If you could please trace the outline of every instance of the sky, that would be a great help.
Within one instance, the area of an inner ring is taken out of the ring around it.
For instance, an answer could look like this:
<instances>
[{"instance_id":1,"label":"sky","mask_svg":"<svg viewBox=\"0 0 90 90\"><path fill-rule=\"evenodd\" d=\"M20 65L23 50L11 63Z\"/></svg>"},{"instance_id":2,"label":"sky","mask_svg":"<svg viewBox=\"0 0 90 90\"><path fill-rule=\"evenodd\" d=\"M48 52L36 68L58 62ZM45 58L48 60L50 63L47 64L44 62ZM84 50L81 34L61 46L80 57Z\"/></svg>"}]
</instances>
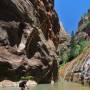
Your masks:
<instances>
[{"instance_id":1,"label":"sky","mask_svg":"<svg viewBox=\"0 0 90 90\"><path fill-rule=\"evenodd\" d=\"M82 15L83 17L84 15L87 11L89 8L90 10L90 0L55 0L55 8L58 14L60 20L61 20L66 31L66 33L67 31L70 35L72 31L76 32L77 31L78 23Z\"/></svg>"}]
</instances>

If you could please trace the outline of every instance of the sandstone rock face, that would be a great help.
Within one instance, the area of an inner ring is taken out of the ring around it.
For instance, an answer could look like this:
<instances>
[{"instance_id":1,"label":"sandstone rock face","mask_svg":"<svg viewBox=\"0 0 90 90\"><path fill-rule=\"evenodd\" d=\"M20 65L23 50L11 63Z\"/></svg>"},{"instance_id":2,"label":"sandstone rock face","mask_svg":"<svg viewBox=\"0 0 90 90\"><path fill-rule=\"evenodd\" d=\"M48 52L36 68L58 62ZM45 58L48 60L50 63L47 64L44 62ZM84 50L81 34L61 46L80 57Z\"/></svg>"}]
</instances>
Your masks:
<instances>
[{"instance_id":1,"label":"sandstone rock face","mask_svg":"<svg viewBox=\"0 0 90 90\"><path fill-rule=\"evenodd\" d=\"M63 31L61 31L58 17L56 12L54 8L54 0L2 0L0 3L0 80L7 79L17 81L15 80L20 80L20 77L25 76L33 76L38 83L50 83L52 78L55 81L57 81L58 77L58 72L57 53L57 49L60 42L60 39L59 34Z\"/></svg>"},{"instance_id":2,"label":"sandstone rock face","mask_svg":"<svg viewBox=\"0 0 90 90\"><path fill-rule=\"evenodd\" d=\"M66 63L68 64L64 66L64 68L59 72L63 71L63 75L64 79L69 80L67 81L72 81L83 84L84 85L89 85L90 87L90 47L89 45L86 49L86 51L81 54L72 61L68 63Z\"/></svg>"},{"instance_id":3,"label":"sandstone rock face","mask_svg":"<svg viewBox=\"0 0 90 90\"><path fill-rule=\"evenodd\" d=\"M77 37L78 36L80 36L78 37L82 36L82 39L85 39L83 38L88 39L90 40L90 10L88 10L88 12L83 16L79 22L78 27ZM81 35L78 34L83 34Z\"/></svg>"},{"instance_id":4,"label":"sandstone rock face","mask_svg":"<svg viewBox=\"0 0 90 90\"><path fill-rule=\"evenodd\" d=\"M78 30L74 37L76 43L79 43L81 39L82 40L87 41L88 43L85 47L85 48L81 53L81 54L76 57L70 62L65 65L61 70L60 68L60 74L63 78L64 77L65 80L72 81L83 84L84 85L89 85L90 87L90 42L89 44L90 40L90 10L80 21L78 26Z\"/></svg>"}]
</instances>

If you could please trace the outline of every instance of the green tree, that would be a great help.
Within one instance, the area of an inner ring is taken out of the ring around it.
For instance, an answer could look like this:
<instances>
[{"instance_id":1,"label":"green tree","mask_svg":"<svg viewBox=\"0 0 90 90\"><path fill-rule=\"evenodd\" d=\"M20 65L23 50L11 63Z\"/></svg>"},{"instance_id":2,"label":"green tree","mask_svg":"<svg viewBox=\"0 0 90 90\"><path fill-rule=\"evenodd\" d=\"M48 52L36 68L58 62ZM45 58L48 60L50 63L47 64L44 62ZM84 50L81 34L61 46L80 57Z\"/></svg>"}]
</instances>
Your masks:
<instances>
[{"instance_id":1,"label":"green tree","mask_svg":"<svg viewBox=\"0 0 90 90\"><path fill-rule=\"evenodd\" d=\"M66 64L67 63L69 58L68 59L68 54L67 53L63 53L61 57L62 61L63 59L63 64Z\"/></svg>"},{"instance_id":2,"label":"green tree","mask_svg":"<svg viewBox=\"0 0 90 90\"><path fill-rule=\"evenodd\" d=\"M71 36L71 42L70 43L72 48L73 46L76 42L75 41L75 35L74 31L72 31Z\"/></svg>"},{"instance_id":3,"label":"green tree","mask_svg":"<svg viewBox=\"0 0 90 90\"><path fill-rule=\"evenodd\" d=\"M69 55L69 59L72 60L73 59L80 54L80 49L81 49L80 45L76 44L71 48L71 50Z\"/></svg>"},{"instance_id":4,"label":"green tree","mask_svg":"<svg viewBox=\"0 0 90 90\"><path fill-rule=\"evenodd\" d=\"M80 39L79 44L81 48L80 49L80 53L83 52L84 48L89 44L87 40L81 40Z\"/></svg>"}]
</instances>

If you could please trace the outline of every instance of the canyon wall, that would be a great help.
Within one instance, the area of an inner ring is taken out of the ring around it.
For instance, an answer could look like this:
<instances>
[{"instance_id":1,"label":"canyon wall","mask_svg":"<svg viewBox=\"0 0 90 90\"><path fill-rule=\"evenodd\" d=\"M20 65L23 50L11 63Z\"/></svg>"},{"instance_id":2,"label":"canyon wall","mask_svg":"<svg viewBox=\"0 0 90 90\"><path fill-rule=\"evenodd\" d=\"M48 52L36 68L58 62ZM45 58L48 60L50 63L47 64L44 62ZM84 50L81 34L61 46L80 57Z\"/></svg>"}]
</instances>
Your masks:
<instances>
[{"instance_id":1,"label":"canyon wall","mask_svg":"<svg viewBox=\"0 0 90 90\"><path fill-rule=\"evenodd\" d=\"M4 0L0 1L0 80L8 79L11 80L15 81L20 80L21 77L24 76L33 76L35 81L37 81L37 83L50 83L51 81L52 80L57 81L58 79L58 61L57 63L58 50L57 50L60 43L61 38L60 35L62 33L64 37L64 34L66 34L65 31L64 32L61 26L60 27L58 16L54 8L54 0Z\"/></svg>"}]
</instances>

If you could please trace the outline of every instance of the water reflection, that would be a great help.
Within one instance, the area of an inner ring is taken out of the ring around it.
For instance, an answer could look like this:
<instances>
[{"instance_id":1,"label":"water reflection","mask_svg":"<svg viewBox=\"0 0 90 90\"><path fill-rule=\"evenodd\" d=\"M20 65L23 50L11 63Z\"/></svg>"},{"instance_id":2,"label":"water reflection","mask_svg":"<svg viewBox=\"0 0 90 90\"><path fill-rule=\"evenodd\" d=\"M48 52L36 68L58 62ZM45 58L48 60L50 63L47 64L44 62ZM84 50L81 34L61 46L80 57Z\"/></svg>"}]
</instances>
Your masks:
<instances>
[{"instance_id":1,"label":"water reflection","mask_svg":"<svg viewBox=\"0 0 90 90\"><path fill-rule=\"evenodd\" d=\"M39 85L31 87L30 86L30 90L90 90L90 87L86 87L79 84L74 83L70 82L62 81L58 81L60 82L53 84L55 85L47 84ZM0 88L0 90L20 90L20 88L16 88L12 87L13 88L7 87L9 88Z\"/></svg>"}]
</instances>

